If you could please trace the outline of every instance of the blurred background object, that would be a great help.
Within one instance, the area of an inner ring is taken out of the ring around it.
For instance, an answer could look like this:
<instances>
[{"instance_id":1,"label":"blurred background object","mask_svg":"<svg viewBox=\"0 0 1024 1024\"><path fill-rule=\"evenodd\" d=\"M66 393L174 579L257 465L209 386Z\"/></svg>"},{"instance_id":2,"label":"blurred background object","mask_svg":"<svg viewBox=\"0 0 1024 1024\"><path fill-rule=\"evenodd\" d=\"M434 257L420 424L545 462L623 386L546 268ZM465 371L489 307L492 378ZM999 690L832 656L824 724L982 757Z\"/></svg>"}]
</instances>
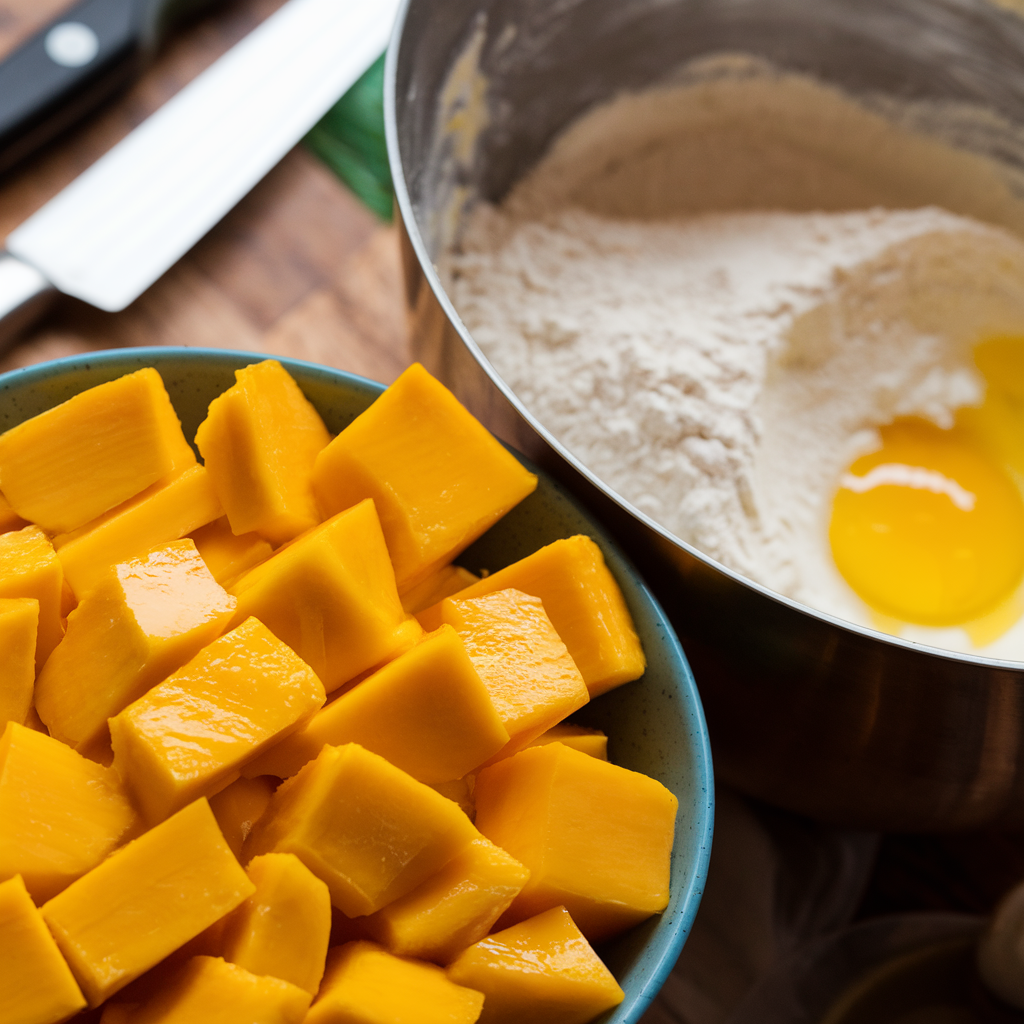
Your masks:
<instances>
[{"instance_id":1,"label":"blurred background object","mask_svg":"<svg viewBox=\"0 0 1024 1024\"><path fill-rule=\"evenodd\" d=\"M210 6L218 0L80 0L71 6L37 3L22 22L22 37L0 62L0 171L11 167L108 99L152 60L165 36L184 20Z\"/></svg>"},{"instance_id":2,"label":"blurred background object","mask_svg":"<svg viewBox=\"0 0 1024 1024\"><path fill-rule=\"evenodd\" d=\"M304 140L306 146L324 161L359 198L385 222L391 222L393 213L393 188L389 165L384 126L383 99L384 59L383 55L338 102L310 132Z\"/></svg>"}]
</instances>

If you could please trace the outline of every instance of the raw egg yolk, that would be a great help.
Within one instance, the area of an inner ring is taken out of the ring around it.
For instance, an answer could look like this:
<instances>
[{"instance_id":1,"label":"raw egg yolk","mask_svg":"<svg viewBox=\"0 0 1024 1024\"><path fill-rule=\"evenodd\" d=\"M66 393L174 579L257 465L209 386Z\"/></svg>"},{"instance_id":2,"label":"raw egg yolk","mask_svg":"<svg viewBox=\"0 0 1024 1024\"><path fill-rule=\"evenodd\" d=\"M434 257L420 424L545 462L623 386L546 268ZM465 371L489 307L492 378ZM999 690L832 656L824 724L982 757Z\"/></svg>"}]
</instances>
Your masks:
<instances>
[{"instance_id":1,"label":"raw egg yolk","mask_svg":"<svg viewBox=\"0 0 1024 1024\"><path fill-rule=\"evenodd\" d=\"M963 429L944 430L924 421L907 419L882 428L882 449L857 459L843 475L833 505L829 535L835 563L850 586L875 611L894 619L930 626L962 625L991 611L1014 591L1024 575L1024 502L1016 485L972 434Z\"/></svg>"}]
</instances>

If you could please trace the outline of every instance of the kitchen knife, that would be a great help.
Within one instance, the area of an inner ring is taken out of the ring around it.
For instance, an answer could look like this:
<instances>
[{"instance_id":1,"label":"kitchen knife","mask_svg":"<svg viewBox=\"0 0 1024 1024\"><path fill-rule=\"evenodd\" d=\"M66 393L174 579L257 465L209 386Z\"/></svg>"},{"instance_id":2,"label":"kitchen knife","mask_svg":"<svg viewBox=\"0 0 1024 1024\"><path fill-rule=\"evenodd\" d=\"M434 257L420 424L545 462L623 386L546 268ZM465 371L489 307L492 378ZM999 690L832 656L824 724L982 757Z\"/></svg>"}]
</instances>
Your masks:
<instances>
[{"instance_id":1,"label":"kitchen knife","mask_svg":"<svg viewBox=\"0 0 1024 1024\"><path fill-rule=\"evenodd\" d=\"M0 61L0 171L6 170L95 108L134 77L154 57L160 41L172 25L217 0L79 0Z\"/></svg>"},{"instance_id":2,"label":"kitchen knife","mask_svg":"<svg viewBox=\"0 0 1024 1024\"><path fill-rule=\"evenodd\" d=\"M179 259L262 178L366 70L385 48L400 0L291 0L180 92L8 236L0 261L0 338L12 338L58 290L109 312L125 308Z\"/></svg>"}]
</instances>

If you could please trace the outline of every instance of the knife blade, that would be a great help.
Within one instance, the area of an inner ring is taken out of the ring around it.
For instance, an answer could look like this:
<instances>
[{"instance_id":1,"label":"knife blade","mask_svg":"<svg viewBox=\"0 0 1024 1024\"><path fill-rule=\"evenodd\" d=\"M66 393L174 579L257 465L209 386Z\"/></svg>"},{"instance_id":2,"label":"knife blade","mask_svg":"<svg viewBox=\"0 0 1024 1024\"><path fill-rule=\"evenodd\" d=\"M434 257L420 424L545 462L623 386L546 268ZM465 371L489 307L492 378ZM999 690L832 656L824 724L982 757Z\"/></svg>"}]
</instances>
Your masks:
<instances>
[{"instance_id":1,"label":"knife blade","mask_svg":"<svg viewBox=\"0 0 1024 1024\"><path fill-rule=\"evenodd\" d=\"M400 0L291 0L206 70L8 236L0 262L0 336L14 337L56 290L110 312L125 308L179 259L273 167L367 69L386 46Z\"/></svg>"}]
</instances>

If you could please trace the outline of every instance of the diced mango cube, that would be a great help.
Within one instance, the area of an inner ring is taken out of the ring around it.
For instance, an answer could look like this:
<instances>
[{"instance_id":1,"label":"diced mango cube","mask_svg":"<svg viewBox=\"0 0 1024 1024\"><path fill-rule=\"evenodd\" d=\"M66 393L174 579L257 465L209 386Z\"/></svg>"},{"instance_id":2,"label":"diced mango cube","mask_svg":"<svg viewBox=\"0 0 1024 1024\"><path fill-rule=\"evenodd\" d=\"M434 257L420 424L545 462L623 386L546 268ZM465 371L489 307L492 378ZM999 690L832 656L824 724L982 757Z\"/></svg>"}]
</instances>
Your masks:
<instances>
[{"instance_id":1,"label":"diced mango cube","mask_svg":"<svg viewBox=\"0 0 1024 1024\"><path fill-rule=\"evenodd\" d=\"M511 740L495 757L509 756L589 701L589 693L580 673L547 615L541 600L511 589L467 599L447 598L442 602L442 618L456 629L470 659L484 683Z\"/></svg>"},{"instance_id":2,"label":"diced mango cube","mask_svg":"<svg viewBox=\"0 0 1024 1024\"><path fill-rule=\"evenodd\" d=\"M475 774L471 773L461 778L447 782L431 784L431 788L443 796L457 804L471 820L475 817L475 807L473 799L473 791L475 784Z\"/></svg>"},{"instance_id":3,"label":"diced mango cube","mask_svg":"<svg viewBox=\"0 0 1024 1024\"><path fill-rule=\"evenodd\" d=\"M202 649L189 663L109 720L115 767L149 822L157 822L198 797L212 795L236 779L242 764L299 726L323 705L325 696L322 684L310 668L254 617Z\"/></svg>"},{"instance_id":4,"label":"diced mango cube","mask_svg":"<svg viewBox=\"0 0 1024 1024\"><path fill-rule=\"evenodd\" d=\"M6 1024L59 1024L86 1006L86 1002L69 968L20 878L16 877L0 884L0 965L0 1019Z\"/></svg>"},{"instance_id":5,"label":"diced mango cube","mask_svg":"<svg viewBox=\"0 0 1024 1024\"><path fill-rule=\"evenodd\" d=\"M195 531L191 535L201 556L214 577L223 586L228 587L244 572L269 558L273 551L271 544L255 533L233 534L226 515Z\"/></svg>"},{"instance_id":6,"label":"diced mango cube","mask_svg":"<svg viewBox=\"0 0 1024 1024\"><path fill-rule=\"evenodd\" d=\"M481 994L451 982L441 969L433 965L394 956L375 944L367 941L356 941L330 950L323 987L306 1018L305 1024L476 1024L484 1001Z\"/></svg>"},{"instance_id":7,"label":"diced mango cube","mask_svg":"<svg viewBox=\"0 0 1024 1024\"><path fill-rule=\"evenodd\" d=\"M141 555L155 547L180 538L219 517L222 511L205 467L194 465L179 473L159 481L132 498L75 531L56 536L53 541L67 579L79 601L103 579L111 566Z\"/></svg>"},{"instance_id":8,"label":"diced mango cube","mask_svg":"<svg viewBox=\"0 0 1024 1024\"><path fill-rule=\"evenodd\" d=\"M68 533L108 511L162 478L195 464L195 455L185 439L177 417L157 370L146 368L82 392L67 401L0 434L0 488L16 514L52 533Z\"/></svg>"},{"instance_id":9,"label":"diced mango cube","mask_svg":"<svg viewBox=\"0 0 1024 1024\"><path fill-rule=\"evenodd\" d=\"M419 364L413 364L318 455L313 473L313 487L324 513L333 514L369 497L375 500L399 585L403 590L419 582L450 561L534 489L538 481L454 397Z\"/></svg>"},{"instance_id":10,"label":"diced mango cube","mask_svg":"<svg viewBox=\"0 0 1024 1024\"><path fill-rule=\"evenodd\" d=\"M557 540L515 563L480 580L459 593L459 600L473 599L504 589L512 588L541 599L548 617L567 648L593 697L641 676L646 664L642 648L618 585L605 564L600 548L588 536L578 535L571 538ZM418 615L425 628L433 629L443 620L440 604Z\"/></svg>"},{"instance_id":11,"label":"diced mango cube","mask_svg":"<svg viewBox=\"0 0 1024 1024\"><path fill-rule=\"evenodd\" d=\"M264 775L251 778L239 778L209 799L210 805L225 838L236 857L241 860L243 845L254 825L266 809L274 792L274 783Z\"/></svg>"},{"instance_id":12,"label":"diced mango cube","mask_svg":"<svg viewBox=\"0 0 1024 1024\"><path fill-rule=\"evenodd\" d=\"M409 614L414 615L459 592L478 580L478 576L460 566L449 564L438 570L421 582L401 593L402 608Z\"/></svg>"},{"instance_id":13,"label":"diced mango cube","mask_svg":"<svg viewBox=\"0 0 1024 1024\"><path fill-rule=\"evenodd\" d=\"M325 746L317 758L279 788L262 818L256 823L245 848L247 857L269 852L292 852L329 886L333 905L350 918L370 914L409 892L439 870L479 834L459 807L378 756L353 743L342 747Z\"/></svg>"},{"instance_id":14,"label":"diced mango cube","mask_svg":"<svg viewBox=\"0 0 1024 1024\"><path fill-rule=\"evenodd\" d=\"M24 528L28 523L14 512L6 498L0 492L0 533L4 533Z\"/></svg>"},{"instance_id":15,"label":"diced mango cube","mask_svg":"<svg viewBox=\"0 0 1024 1024\"><path fill-rule=\"evenodd\" d=\"M500 924L511 924L559 905L565 905L582 932L593 942L609 937L664 909L668 905L670 860L678 802L675 796L655 779L597 759L557 742L527 749L478 773L475 791L478 829L488 838L531 869L530 879Z\"/></svg>"},{"instance_id":16,"label":"diced mango cube","mask_svg":"<svg viewBox=\"0 0 1024 1024\"><path fill-rule=\"evenodd\" d=\"M49 539L37 526L31 525L19 530L0 534L0 598L33 598L38 601L39 611L35 663L38 670L65 634L61 619L63 575L60 563Z\"/></svg>"},{"instance_id":17,"label":"diced mango cube","mask_svg":"<svg viewBox=\"0 0 1024 1024\"><path fill-rule=\"evenodd\" d=\"M25 726L31 730L40 732L49 735L48 731L36 712L33 705L30 710L25 722Z\"/></svg>"},{"instance_id":18,"label":"diced mango cube","mask_svg":"<svg viewBox=\"0 0 1024 1024\"><path fill-rule=\"evenodd\" d=\"M223 958L257 975L267 975L282 979L315 995L323 975L331 928L331 903L328 888L294 854L272 853L253 858L245 870L257 889L226 921L223 938Z\"/></svg>"},{"instance_id":19,"label":"diced mango cube","mask_svg":"<svg viewBox=\"0 0 1024 1024\"><path fill-rule=\"evenodd\" d=\"M66 579L62 581L60 615L62 620L66 620L69 615L78 605L78 599ZM66 621L61 624L66 626Z\"/></svg>"},{"instance_id":20,"label":"diced mango cube","mask_svg":"<svg viewBox=\"0 0 1024 1024\"><path fill-rule=\"evenodd\" d=\"M276 545L291 539L320 521L310 481L315 458L331 438L320 417L288 372L275 360L267 360L235 371L236 383L210 403L208 415L196 432L196 441L235 534L254 532Z\"/></svg>"},{"instance_id":21,"label":"diced mango cube","mask_svg":"<svg viewBox=\"0 0 1024 1024\"><path fill-rule=\"evenodd\" d=\"M600 730L569 724L560 724L553 727L528 745L538 746L554 742L559 742L601 760L607 761L607 735Z\"/></svg>"},{"instance_id":22,"label":"diced mango cube","mask_svg":"<svg viewBox=\"0 0 1024 1024\"><path fill-rule=\"evenodd\" d=\"M407 895L389 904L363 921L367 932L393 953L447 964L468 946L483 938L525 885L530 873L528 869L494 844L481 837L470 844L437 873Z\"/></svg>"},{"instance_id":23,"label":"diced mango cube","mask_svg":"<svg viewBox=\"0 0 1024 1024\"><path fill-rule=\"evenodd\" d=\"M258 976L241 967L218 958L200 955L192 958L175 972L142 1004L107 1004L100 1024L248 1024L303 1024L311 998L310 993L272 976Z\"/></svg>"},{"instance_id":24,"label":"diced mango cube","mask_svg":"<svg viewBox=\"0 0 1024 1024\"><path fill-rule=\"evenodd\" d=\"M39 610L39 601L33 598L0 598L0 663L0 731L9 720L21 724L25 723L32 707L35 678L35 657Z\"/></svg>"},{"instance_id":25,"label":"diced mango cube","mask_svg":"<svg viewBox=\"0 0 1024 1024\"><path fill-rule=\"evenodd\" d=\"M239 600L232 626L253 614L314 669L329 692L388 657L403 639L404 614L399 601L393 571L373 502L368 500L305 533L240 578L230 590Z\"/></svg>"},{"instance_id":26,"label":"diced mango cube","mask_svg":"<svg viewBox=\"0 0 1024 1024\"><path fill-rule=\"evenodd\" d=\"M448 976L457 983L481 991L485 997L484 1010L480 1018L482 1024L585 1024L624 1000L624 992L576 926L564 907L558 907L483 939L463 952L448 970Z\"/></svg>"},{"instance_id":27,"label":"diced mango cube","mask_svg":"<svg viewBox=\"0 0 1024 1024\"><path fill-rule=\"evenodd\" d=\"M339 745L354 742L380 755L415 778L429 784L459 779L507 745L508 735L486 689L453 628L444 626L325 707L301 730L270 750L251 767L261 772L287 778L318 755L324 744Z\"/></svg>"},{"instance_id":28,"label":"diced mango cube","mask_svg":"<svg viewBox=\"0 0 1024 1024\"><path fill-rule=\"evenodd\" d=\"M137 828L137 817L114 772L89 760L57 740L16 723L9 723L0 740L0 880L20 874L35 899L42 903L101 862Z\"/></svg>"},{"instance_id":29,"label":"diced mango cube","mask_svg":"<svg viewBox=\"0 0 1024 1024\"><path fill-rule=\"evenodd\" d=\"M192 804L116 852L43 906L42 914L91 1005L95 1007L240 904L255 889L226 844L205 798Z\"/></svg>"},{"instance_id":30,"label":"diced mango cube","mask_svg":"<svg viewBox=\"0 0 1024 1024\"><path fill-rule=\"evenodd\" d=\"M91 756L106 745L108 737L107 720L181 666L220 633L234 612L235 602L212 578L191 540L176 541L115 566L68 617L68 634L44 665L36 685L36 708L53 735Z\"/></svg>"},{"instance_id":31,"label":"diced mango cube","mask_svg":"<svg viewBox=\"0 0 1024 1024\"><path fill-rule=\"evenodd\" d=\"M396 645L382 661L367 669L348 680L337 689L332 692L331 699L334 700L351 690L378 671L385 665L401 656L418 644L427 635L415 617L409 615L397 628L394 638ZM251 763L243 770L243 774L258 775L261 771L255 763ZM319 746L312 756L318 752Z\"/></svg>"}]
</instances>

